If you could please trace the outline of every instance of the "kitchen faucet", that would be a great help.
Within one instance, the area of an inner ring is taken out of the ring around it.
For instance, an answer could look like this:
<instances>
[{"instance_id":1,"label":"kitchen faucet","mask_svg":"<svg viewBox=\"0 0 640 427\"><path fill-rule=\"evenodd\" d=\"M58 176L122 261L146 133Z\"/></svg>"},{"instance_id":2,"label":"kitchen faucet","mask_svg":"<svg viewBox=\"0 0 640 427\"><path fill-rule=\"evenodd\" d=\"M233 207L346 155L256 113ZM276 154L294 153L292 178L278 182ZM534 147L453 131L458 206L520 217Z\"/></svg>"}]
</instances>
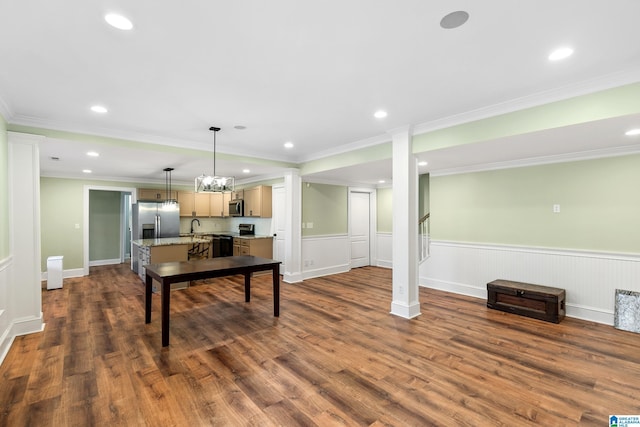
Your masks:
<instances>
[{"instance_id":1,"label":"kitchen faucet","mask_svg":"<svg viewBox=\"0 0 640 427\"><path fill-rule=\"evenodd\" d=\"M192 235L194 232L194 228L193 224L195 220L196 221L198 225L199 226L200 226L200 222L199 219L195 218L193 220L192 218L190 232Z\"/></svg>"}]
</instances>

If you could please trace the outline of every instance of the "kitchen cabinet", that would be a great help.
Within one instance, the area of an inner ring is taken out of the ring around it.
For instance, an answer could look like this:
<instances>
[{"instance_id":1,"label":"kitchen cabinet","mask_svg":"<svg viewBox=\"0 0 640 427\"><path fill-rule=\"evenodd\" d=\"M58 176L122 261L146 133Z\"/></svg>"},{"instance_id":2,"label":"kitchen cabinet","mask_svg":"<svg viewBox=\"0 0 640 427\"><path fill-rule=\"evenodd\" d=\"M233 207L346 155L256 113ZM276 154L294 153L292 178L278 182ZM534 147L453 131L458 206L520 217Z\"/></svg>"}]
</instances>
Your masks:
<instances>
[{"instance_id":1,"label":"kitchen cabinet","mask_svg":"<svg viewBox=\"0 0 640 427\"><path fill-rule=\"evenodd\" d=\"M194 193L194 199L195 197L194 203L195 207L193 216L198 217L210 217L210 199L211 193Z\"/></svg>"},{"instance_id":2,"label":"kitchen cabinet","mask_svg":"<svg viewBox=\"0 0 640 427\"><path fill-rule=\"evenodd\" d=\"M228 204L231 199L231 193L211 193L210 196L210 209L209 209L211 217L229 217L229 208Z\"/></svg>"},{"instance_id":3,"label":"kitchen cabinet","mask_svg":"<svg viewBox=\"0 0 640 427\"><path fill-rule=\"evenodd\" d=\"M271 259L273 252L273 240L271 237L259 238L244 238L241 237L233 239L233 256L250 255Z\"/></svg>"},{"instance_id":4,"label":"kitchen cabinet","mask_svg":"<svg viewBox=\"0 0 640 427\"><path fill-rule=\"evenodd\" d=\"M244 190L244 217L257 217L268 218L272 217L272 187L262 185Z\"/></svg>"},{"instance_id":5,"label":"kitchen cabinet","mask_svg":"<svg viewBox=\"0 0 640 427\"><path fill-rule=\"evenodd\" d=\"M167 199L167 193L165 190L155 189L142 189L138 188L137 191L137 200L146 201L163 201ZM176 200L177 198L177 191L169 191L169 199Z\"/></svg>"},{"instance_id":6,"label":"kitchen cabinet","mask_svg":"<svg viewBox=\"0 0 640 427\"><path fill-rule=\"evenodd\" d=\"M134 244L134 256L137 254L138 259L136 272L144 283L146 279L146 271L143 265L177 261L188 261L188 249L190 245L186 244L159 245L155 246L138 245ZM172 284L171 289L183 288L188 286L188 282ZM155 280L153 284L155 289L159 289L159 284Z\"/></svg>"},{"instance_id":7,"label":"kitchen cabinet","mask_svg":"<svg viewBox=\"0 0 640 427\"><path fill-rule=\"evenodd\" d=\"M187 191L178 191L177 198L180 209L180 216L197 217L210 217L210 193L199 193Z\"/></svg>"}]
</instances>

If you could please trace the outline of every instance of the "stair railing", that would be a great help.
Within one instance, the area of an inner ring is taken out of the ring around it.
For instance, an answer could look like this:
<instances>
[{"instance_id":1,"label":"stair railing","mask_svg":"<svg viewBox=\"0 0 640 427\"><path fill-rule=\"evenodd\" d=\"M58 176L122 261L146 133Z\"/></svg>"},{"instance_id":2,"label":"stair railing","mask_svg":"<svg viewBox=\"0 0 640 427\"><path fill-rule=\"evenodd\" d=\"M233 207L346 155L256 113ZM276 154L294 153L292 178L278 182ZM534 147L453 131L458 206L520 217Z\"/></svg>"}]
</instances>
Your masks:
<instances>
[{"instance_id":1,"label":"stair railing","mask_svg":"<svg viewBox=\"0 0 640 427\"><path fill-rule=\"evenodd\" d=\"M418 231L419 233L419 261L422 261L429 257L430 245L430 225L429 223L430 213L428 213L420 218Z\"/></svg>"}]
</instances>

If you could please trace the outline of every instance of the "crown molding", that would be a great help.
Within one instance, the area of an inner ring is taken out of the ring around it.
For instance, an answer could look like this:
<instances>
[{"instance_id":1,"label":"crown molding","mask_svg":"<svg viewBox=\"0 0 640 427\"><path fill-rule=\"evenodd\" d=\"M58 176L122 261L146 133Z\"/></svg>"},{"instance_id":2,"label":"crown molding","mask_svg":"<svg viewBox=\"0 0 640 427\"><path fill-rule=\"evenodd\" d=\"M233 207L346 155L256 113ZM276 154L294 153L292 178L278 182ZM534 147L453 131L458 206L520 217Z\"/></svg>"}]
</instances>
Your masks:
<instances>
[{"instance_id":1,"label":"crown molding","mask_svg":"<svg viewBox=\"0 0 640 427\"><path fill-rule=\"evenodd\" d=\"M489 163L432 171L428 171L429 175L434 177L461 174L513 168L535 166L557 163L562 163L611 157L640 154L640 145L625 146L571 153L549 156L534 157L510 161Z\"/></svg>"},{"instance_id":2,"label":"crown molding","mask_svg":"<svg viewBox=\"0 0 640 427\"><path fill-rule=\"evenodd\" d=\"M540 92L477 109L419 124L414 126L413 135L418 135L467 123L498 116L530 108L594 93L634 83L640 82L640 65L633 68L587 80L573 83L562 87Z\"/></svg>"}]
</instances>

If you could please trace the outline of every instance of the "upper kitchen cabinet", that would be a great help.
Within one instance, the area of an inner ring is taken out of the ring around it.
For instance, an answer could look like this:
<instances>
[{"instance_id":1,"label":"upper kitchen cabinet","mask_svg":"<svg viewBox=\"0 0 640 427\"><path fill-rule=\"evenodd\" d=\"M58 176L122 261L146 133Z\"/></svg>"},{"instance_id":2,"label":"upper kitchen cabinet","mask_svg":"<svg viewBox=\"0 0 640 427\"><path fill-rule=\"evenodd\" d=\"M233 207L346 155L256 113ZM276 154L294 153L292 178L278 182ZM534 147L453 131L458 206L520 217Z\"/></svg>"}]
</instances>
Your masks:
<instances>
[{"instance_id":1,"label":"upper kitchen cabinet","mask_svg":"<svg viewBox=\"0 0 640 427\"><path fill-rule=\"evenodd\" d=\"M195 192L194 194L195 200L194 198L195 211L192 216L199 217L206 217L211 216L210 207L210 193L199 193Z\"/></svg>"},{"instance_id":2,"label":"upper kitchen cabinet","mask_svg":"<svg viewBox=\"0 0 640 427\"><path fill-rule=\"evenodd\" d=\"M257 217L268 218L272 217L272 186L264 186L262 185L244 190L244 216L249 217Z\"/></svg>"},{"instance_id":3,"label":"upper kitchen cabinet","mask_svg":"<svg viewBox=\"0 0 640 427\"><path fill-rule=\"evenodd\" d=\"M229 208L228 204L231 199L231 193L210 193L210 216L215 217L229 217Z\"/></svg>"},{"instance_id":4,"label":"upper kitchen cabinet","mask_svg":"<svg viewBox=\"0 0 640 427\"><path fill-rule=\"evenodd\" d=\"M195 210L195 203L194 192L183 191L179 191L178 194L178 200L177 198L179 204L180 216L194 216Z\"/></svg>"},{"instance_id":5,"label":"upper kitchen cabinet","mask_svg":"<svg viewBox=\"0 0 640 427\"><path fill-rule=\"evenodd\" d=\"M187 191L178 191L178 201L180 208L180 216L197 217L210 217L210 197L209 193L199 193Z\"/></svg>"},{"instance_id":6,"label":"upper kitchen cabinet","mask_svg":"<svg viewBox=\"0 0 640 427\"><path fill-rule=\"evenodd\" d=\"M155 189L137 189L137 200L144 201L163 201L167 199L167 193L165 190ZM177 191L169 191L169 199L176 200L177 198Z\"/></svg>"}]
</instances>

